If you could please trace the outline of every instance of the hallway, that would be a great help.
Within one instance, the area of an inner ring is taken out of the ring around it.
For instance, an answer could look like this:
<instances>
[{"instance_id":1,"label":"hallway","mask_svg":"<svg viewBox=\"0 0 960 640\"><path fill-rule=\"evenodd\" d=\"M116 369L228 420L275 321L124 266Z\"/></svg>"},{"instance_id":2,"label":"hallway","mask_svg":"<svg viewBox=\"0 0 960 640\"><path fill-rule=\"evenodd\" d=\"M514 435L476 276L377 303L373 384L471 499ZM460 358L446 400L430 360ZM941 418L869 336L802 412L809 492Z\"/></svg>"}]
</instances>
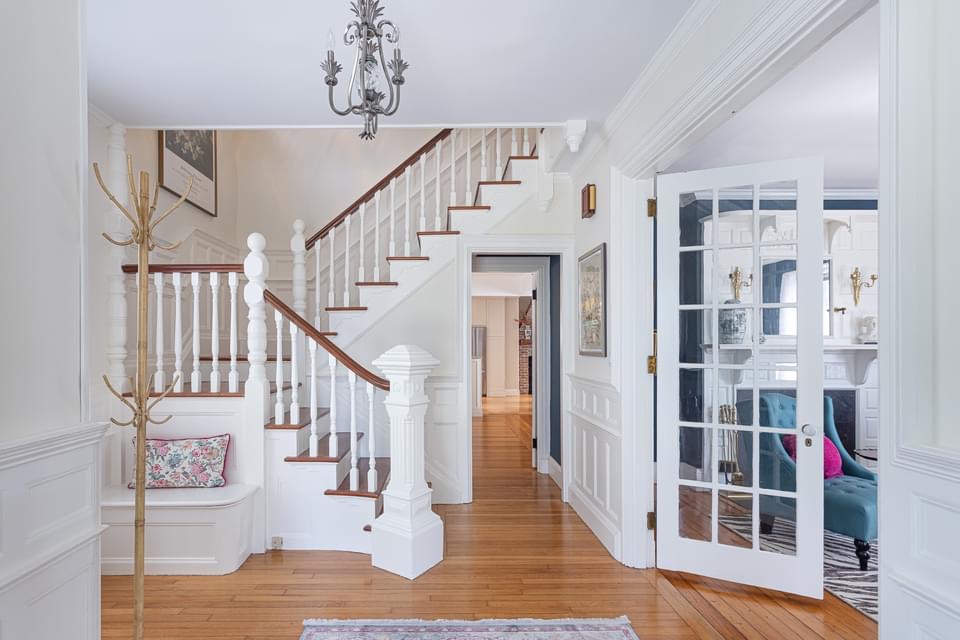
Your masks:
<instances>
[{"instance_id":1,"label":"hallway","mask_svg":"<svg viewBox=\"0 0 960 640\"><path fill-rule=\"evenodd\" d=\"M485 400L484 417L474 420L475 500L471 505L437 505L446 527L446 560L414 582L371 568L368 555L332 552L278 551L251 557L238 572L222 577L182 576L147 576L147 637L192 640L219 638L273 640L298 638L303 618L540 618L629 616L641 640L669 639L779 639L875 640L876 624L830 595L822 603L692 576L628 569L613 560L573 510L561 502L559 488L546 476L537 475L530 467L530 399L524 396ZM130 577L103 577L103 638L129 638L132 601Z\"/></svg>"}]
</instances>

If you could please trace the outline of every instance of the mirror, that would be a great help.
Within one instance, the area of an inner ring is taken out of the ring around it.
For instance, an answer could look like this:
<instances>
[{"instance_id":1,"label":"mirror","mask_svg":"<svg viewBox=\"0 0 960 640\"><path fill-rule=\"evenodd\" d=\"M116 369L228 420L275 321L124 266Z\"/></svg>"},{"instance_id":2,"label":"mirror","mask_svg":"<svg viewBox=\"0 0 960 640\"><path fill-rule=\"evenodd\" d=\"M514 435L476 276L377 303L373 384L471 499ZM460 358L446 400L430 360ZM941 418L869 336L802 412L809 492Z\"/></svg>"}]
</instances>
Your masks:
<instances>
[{"instance_id":1,"label":"mirror","mask_svg":"<svg viewBox=\"0 0 960 640\"><path fill-rule=\"evenodd\" d=\"M762 266L762 303L796 304L797 298L796 259L791 258L764 258ZM764 337L789 336L796 336L797 314L796 308L785 308L781 309L762 309L763 333ZM822 281L823 335L829 338L832 334L833 294L832 283L832 258L828 257L823 260Z\"/></svg>"}]
</instances>

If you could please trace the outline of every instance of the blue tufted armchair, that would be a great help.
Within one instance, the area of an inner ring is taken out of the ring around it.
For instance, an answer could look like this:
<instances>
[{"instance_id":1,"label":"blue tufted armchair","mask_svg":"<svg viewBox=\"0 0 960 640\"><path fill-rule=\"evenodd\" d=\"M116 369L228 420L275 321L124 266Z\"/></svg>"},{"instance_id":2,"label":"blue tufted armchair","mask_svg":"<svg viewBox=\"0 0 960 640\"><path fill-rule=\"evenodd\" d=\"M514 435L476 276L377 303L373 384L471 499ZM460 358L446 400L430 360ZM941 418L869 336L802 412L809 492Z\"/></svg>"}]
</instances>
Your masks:
<instances>
[{"instance_id":1,"label":"blue tufted armchair","mask_svg":"<svg viewBox=\"0 0 960 640\"><path fill-rule=\"evenodd\" d=\"M877 538L877 482L875 474L854 460L841 443L835 424L832 398L823 397L824 433L836 446L841 456L843 476L824 479L824 525L826 529L853 538L861 569L866 571L870 555L870 542ZM796 465L784 447L781 435L763 432L760 436L760 488L796 491ZM767 392L760 395L760 425L789 429L792 433L796 426L796 399L781 393ZM761 533L771 533L777 517L796 521L795 499L770 496L760 496ZM752 486L752 449L748 438L741 438L738 445L738 457L746 485ZM752 419L752 400L737 402L737 411L741 424L749 424Z\"/></svg>"}]
</instances>

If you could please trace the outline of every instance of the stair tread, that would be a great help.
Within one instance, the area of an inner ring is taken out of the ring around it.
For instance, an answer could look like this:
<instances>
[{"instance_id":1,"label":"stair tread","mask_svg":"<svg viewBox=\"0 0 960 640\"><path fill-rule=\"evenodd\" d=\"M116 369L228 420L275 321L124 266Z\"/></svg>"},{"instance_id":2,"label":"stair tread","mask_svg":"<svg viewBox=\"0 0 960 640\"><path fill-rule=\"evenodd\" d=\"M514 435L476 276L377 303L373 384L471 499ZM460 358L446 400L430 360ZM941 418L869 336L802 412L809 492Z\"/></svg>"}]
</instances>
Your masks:
<instances>
[{"instance_id":1,"label":"stair tread","mask_svg":"<svg viewBox=\"0 0 960 640\"><path fill-rule=\"evenodd\" d=\"M490 210L492 207L489 205L460 205L458 206L448 206L448 211L465 210Z\"/></svg>"},{"instance_id":2,"label":"stair tread","mask_svg":"<svg viewBox=\"0 0 960 640\"><path fill-rule=\"evenodd\" d=\"M446 230L444 231L421 231L416 234L419 236L432 236L455 235L459 235L461 231L451 230Z\"/></svg>"},{"instance_id":3,"label":"stair tread","mask_svg":"<svg viewBox=\"0 0 960 640\"><path fill-rule=\"evenodd\" d=\"M391 256L386 258L387 261L425 261L429 260L429 256Z\"/></svg>"},{"instance_id":4,"label":"stair tread","mask_svg":"<svg viewBox=\"0 0 960 640\"><path fill-rule=\"evenodd\" d=\"M356 282L355 285L359 287L386 286L398 286L399 283L394 281L364 281L360 282Z\"/></svg>"},{"instance_id":5,"label":"stair tread","mask_svg":"<svg viewBox=\"0 0 960 640\"><path fill-rule=\"evenodd\" d=\"M327 455L309 456L309 449L304 450L298 456L290 456L283 458L287 462L337 462L343 459L350 451L350 432L337 432L338 444L338 454L335 458ZM322 454L328 451L330 434L329 432L319 439L318 446L318 451ZM358 443L364 433L358 433L357 437Z\"/></svg>"},{"instance_id":6,"label":"stair tread","mask_svg":"<svg viewBox=\"0 0 960 640\"><path fill-rule=\"evenodd\" d=\"M507 160L538 160L538 155L511 155Z\"/></svg>"},{"instance_id":7,"label":"stair tread","mask_svg":"<svg viewBox=\"0 0 960 640\"><path fill-rule=\"evenodd\" d=\"M348 311L367 311L369 307L361 306L331 306L324 309L329 312Z\"/></svg>"},{"instance_id":8,"label":"stair tread","mask_svg":"<svg viewBox=\"0 0 960 640\"><path fill-rule=\"evenodd\" d=\"M517 185L521 184L521 180L491 180L487 181L480 181L477 185Z\"/></svg>"},{"instance_id":9,"label":"stair tread","mask_svg":"<svg viewBox=\"0 0 960 640\"><path fill-rule=\"evenodd\" d=\"M220 385L221 391L211 391L209 381L202 381L201 390L195 392L191 390L188 379L184 381L184 391L180 392L171 392L166 398L198 397L242 397L244 394L244 388L245 382L241 381L239 391L235 392L226 391L227 385L226 376L224 375ZM270 382L270 394L276 393L276 383ZM284 391L291 389L291 385L288 381L282 387ZM150 397L159 397L161 394L155 391L150 391ZM132 391L123 392L123 397L132 397ZM298 386L302 386L301 382Z\"/></svg>"},{"instance_id":10,"label":"stair tread","mask_svg":"<svg viewBox=\"0 0 960 640\"><path fill-rule=\"evenodd\" d=\"M277 430L298 430L310 424L310 407L301 407L298 415L295 420L291 420L288 411L285 415L285 422L281 423L276 423L271 421L264 425L266 429ZM329 414L329 408L325 407L318 407L317 412L318 418L323 417Z\"/></svg>"},{"instance_id":11,"label":"stair tread","mask_svg":"<svg viewBox=\"0 0 960 640\"><path fill-rule=\"evenodd\" d=\"M360 490L352 491L349 488L349 473L335 490L326 490L325 495L353 496L357 497L374 498L378 498L386 485L389 476L390 468L390 457L376 457L376 465L378 476L378 483L377 490L373 492L366 491L366 476L369 469L369 462L370 458L365 457L358 460L358 467L360 478Z\"/></svg>"}]
</instances>

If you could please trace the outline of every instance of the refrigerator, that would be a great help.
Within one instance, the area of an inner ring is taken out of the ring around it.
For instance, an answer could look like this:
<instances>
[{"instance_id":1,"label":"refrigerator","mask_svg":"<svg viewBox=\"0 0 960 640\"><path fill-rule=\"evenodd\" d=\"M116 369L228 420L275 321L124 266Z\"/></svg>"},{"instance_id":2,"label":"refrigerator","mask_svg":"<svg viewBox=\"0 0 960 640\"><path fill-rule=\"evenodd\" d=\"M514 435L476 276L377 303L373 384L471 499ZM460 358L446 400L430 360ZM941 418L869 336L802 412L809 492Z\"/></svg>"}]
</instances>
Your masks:
<instances>
[{"instance_id":1,"label":"refrigerator","mask_svg":"<svg viewBox=\"0 0 960 640\"><path fill-rule=\"evenodd\" d=\"M483 397L487 395L486 378L486 360L485 356L486 338L486 326L472 326L472 358L481 360L481 374L482 378L481 385Z\"/></svg>"}]
</instances>

